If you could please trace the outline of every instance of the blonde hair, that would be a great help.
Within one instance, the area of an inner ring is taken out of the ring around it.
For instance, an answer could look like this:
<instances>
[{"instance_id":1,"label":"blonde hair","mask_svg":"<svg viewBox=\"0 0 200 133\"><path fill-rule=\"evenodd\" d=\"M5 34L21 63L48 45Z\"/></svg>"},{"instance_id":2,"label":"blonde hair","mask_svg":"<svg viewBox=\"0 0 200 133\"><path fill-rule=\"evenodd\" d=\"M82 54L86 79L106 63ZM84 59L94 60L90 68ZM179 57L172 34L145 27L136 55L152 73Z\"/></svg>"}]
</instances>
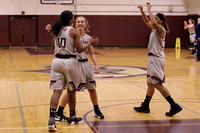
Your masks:
<instances>
[{"instance_id":1,"label":"blonde hair","mask_svg":"<svg viewBox=\"0 0 200 133\"><path fill-rule=\"evenodd\" d=\"M76 16L75 23L76 26L77 21L78 18L83 18L85 22L86 26L84 30L85 33L89 33L90 30L88 29L90 28L88 20L87 21L86 17L82 16L78 16L77 18Z\"/></svg>"},{"instance_id":2,"label":"blonde hair","mask_svg":"<svg viewBox=\"0 0 200 133\"><path fill-rule=\"evenodd\" d=\"M191 24L195 24L195 21L194 20L190 18L189 20L193 23Z\"/></svg>"}]
</instances>

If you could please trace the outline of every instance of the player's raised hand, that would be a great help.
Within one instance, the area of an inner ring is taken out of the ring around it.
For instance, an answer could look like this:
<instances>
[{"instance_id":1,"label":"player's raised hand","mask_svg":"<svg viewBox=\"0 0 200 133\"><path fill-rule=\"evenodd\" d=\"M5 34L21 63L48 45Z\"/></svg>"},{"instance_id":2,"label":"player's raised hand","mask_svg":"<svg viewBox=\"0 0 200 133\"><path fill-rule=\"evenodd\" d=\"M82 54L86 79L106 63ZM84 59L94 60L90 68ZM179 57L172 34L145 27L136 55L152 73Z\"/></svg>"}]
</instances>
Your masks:
<instances>
[{"instance_id":1,"label":"player's raised hand","mask_svg":"<svg viewBox=\"0 0 200 133\"><path fill-rule=\"evenodd\" d=\"M188 22L184 21L184 24L187 25L187 23Z\"/></svg>"},{"instance_id":2,"label":"player's raised hand","mask_svg":"<svg viewBox=\"0 0 200 133\"><path fill-rule=\"evenodd\" d=\"M146 4L147 4L147 10L151 9L151 5L148 1Z\"/></svg>"},{"instance_id":3,"label":"player's raised hand","mask_svg":"<svg viewBox=\"0 0 200 133\"><path fill-rule=\"evenodd\" d=\"M46 29L49 33L51 29L51 24L47 24L45 28L45 31Z\"/></svg>"},{"instance_id":4,"label":"player's raised hand","mask_svg":"<svg viewBox=\"0 0 200 133\"><path fill-rule=\"evenodd\" d=\"M140 5L138 5L138 8L141 10L143 10L143 7Z\"/></svg>"}]
</instances>

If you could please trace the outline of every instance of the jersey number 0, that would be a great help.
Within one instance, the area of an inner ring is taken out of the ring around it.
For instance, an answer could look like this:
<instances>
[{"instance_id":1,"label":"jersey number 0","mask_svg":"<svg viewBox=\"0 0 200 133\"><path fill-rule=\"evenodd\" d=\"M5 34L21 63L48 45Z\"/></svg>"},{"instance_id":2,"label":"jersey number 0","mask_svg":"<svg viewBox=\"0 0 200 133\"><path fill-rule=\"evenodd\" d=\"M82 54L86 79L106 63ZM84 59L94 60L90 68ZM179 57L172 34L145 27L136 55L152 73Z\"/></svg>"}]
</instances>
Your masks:
<instances>
[{"instance_id":1,"label":"jersey number 0","mask_svg":"<svg viewBox=\"0 0 200 133\"><path fill-rule=\"evenodd\" d=\"M58 38L58 42L59 48L63 47L64 49L66 45L66 38Z\"/></svg>"}]
</instances>

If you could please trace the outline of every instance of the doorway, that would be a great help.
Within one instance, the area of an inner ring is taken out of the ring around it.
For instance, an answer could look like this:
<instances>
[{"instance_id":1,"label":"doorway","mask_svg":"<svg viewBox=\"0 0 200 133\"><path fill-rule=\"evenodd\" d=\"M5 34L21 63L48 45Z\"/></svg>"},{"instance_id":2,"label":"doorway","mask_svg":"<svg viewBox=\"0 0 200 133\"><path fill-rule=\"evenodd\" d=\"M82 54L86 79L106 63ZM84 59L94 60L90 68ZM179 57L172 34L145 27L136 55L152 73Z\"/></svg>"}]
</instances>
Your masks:
<instances>
[{"instance_id":1,"label":"doorway","mask_svg":"<svg viewBox=\"0 0 200 133\"><path fill-rule=\"evenodd\" d=\"M37 44L37 17L35 16L10 16L9 19L9 46L11 47L20 46L24 47L25 46L36 46Z\"/></svg>"}]
</instances>

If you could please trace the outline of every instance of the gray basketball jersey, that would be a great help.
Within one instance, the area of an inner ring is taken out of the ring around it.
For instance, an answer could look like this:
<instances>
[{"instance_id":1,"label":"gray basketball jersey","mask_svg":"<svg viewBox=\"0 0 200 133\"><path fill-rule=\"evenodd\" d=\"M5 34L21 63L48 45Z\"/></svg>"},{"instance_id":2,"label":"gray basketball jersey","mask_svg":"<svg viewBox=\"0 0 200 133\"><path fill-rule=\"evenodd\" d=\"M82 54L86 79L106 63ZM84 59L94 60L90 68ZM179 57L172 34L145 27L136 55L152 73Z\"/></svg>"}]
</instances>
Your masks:
<instances>
[{"instance_id":1,"label":"gray basketball jersey","mask_svg":"<svg viewBox=\"0 0 200 133\"><path fill-rule=\"evenodd\" d=\"M162 38L158 35L157 30L153 30L151 33L149 40L147 51L149 53L151 53L158 57L165 57L164 51L165 43L166 30L163 28L165 32L164 38Z\"/></svg>"},{"instance_id":2,"label":"gray basketball jersey","mask_svg":"<svg viewBox=\"0 0 200 133\"><path fill-rule=\"evenodd\" d=\"M71 54L75 55L76 54L76 50L74 44L74 38L73 40L69 34L70 29L74 28L70 26L66 26L62 28L59 33L55 38L54 36L54 42L55 48L54 53L56 54L67 55Z\"/></svg>"},{"instance_id":3,"label":"gray basketball jersey","mask_svg":"<svg viewBox=\"0 0 200 133\"><path fill-rule=\"evenodd\" d=\"M194 34L195 32L195 28L188 28L189 34ZM188 26L190 27L194 24L190 24Z\"/></svg>"},{"instance_id":4,"label":"gray basketball jersey","mask_svg":"<svg viewBox=\"0 0 200 133\"><path fill-rule=\"evenodd\" d=\"M87 55L88 49L86 50L85 51L81 53L77 53L78 60L79 59L87 59ZM83 46L84 45L88 43L89 34L88 36L88 34L84 34L84 36L80 38L80 40Z\"/></svg>"}]
</instances>

